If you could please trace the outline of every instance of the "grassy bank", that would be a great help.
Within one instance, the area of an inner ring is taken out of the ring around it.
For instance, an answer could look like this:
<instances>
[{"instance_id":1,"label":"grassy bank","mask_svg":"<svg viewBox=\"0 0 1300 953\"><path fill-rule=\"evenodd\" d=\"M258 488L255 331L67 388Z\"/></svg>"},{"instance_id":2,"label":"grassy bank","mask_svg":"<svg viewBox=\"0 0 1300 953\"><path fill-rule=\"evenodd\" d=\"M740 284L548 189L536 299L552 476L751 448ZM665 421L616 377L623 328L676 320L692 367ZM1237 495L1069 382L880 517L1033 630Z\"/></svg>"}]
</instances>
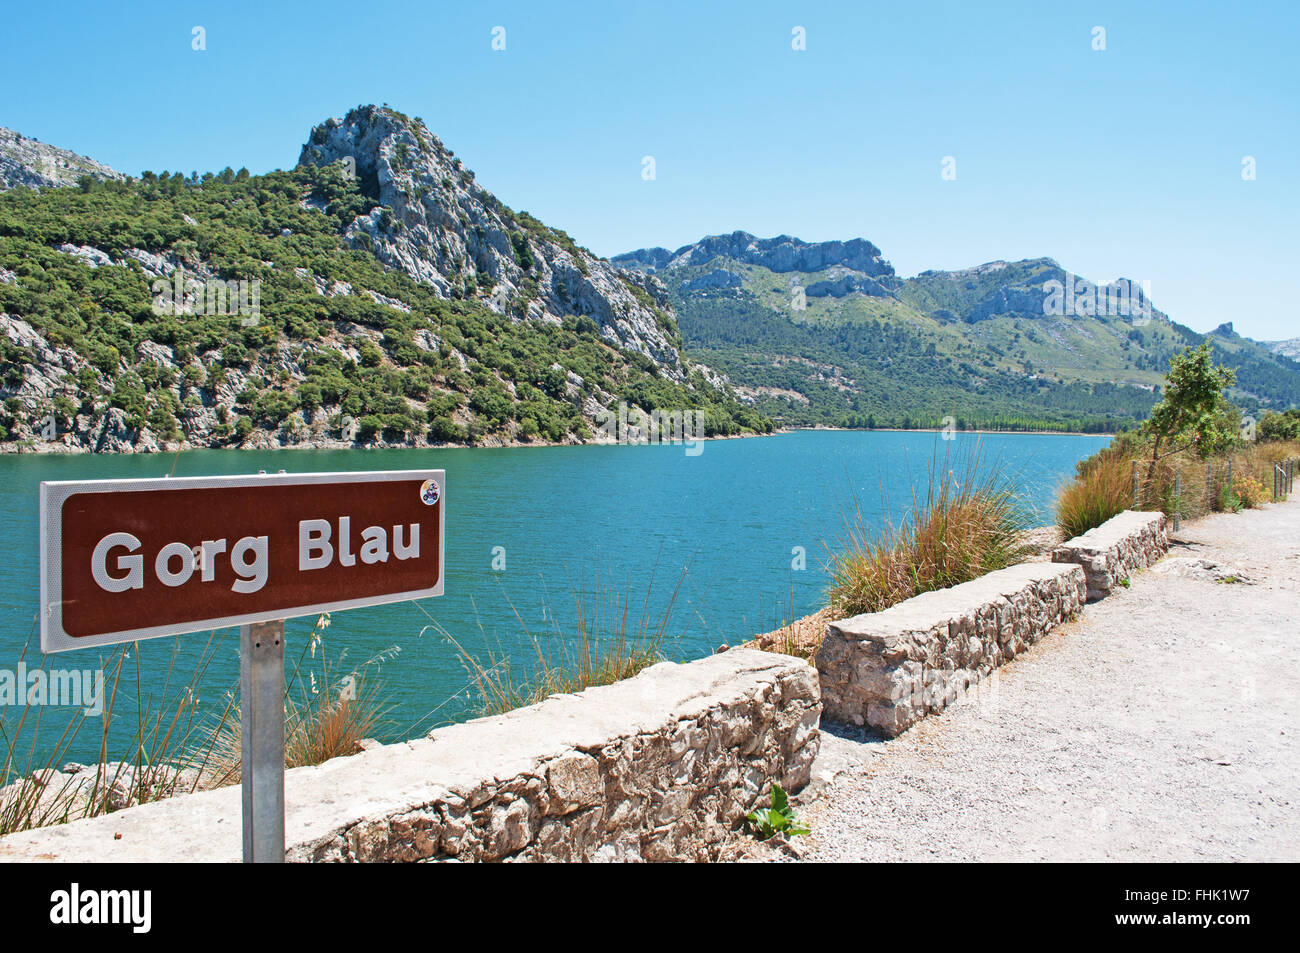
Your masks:
<instances>
[{"instance_id":1,"label":"grassy bank","mask_svg":"<svg viewBox=\"0 0 1300 953\"><path fill-rule=\"evenodd\" d=\"M1115 439L1108 447L1078 465L1075 478L1061 488L1056 509L1057 524L1067 538L1080 535L1126 509L1161 511L1172 518L1192 519L1215 512L1234 511L1272 501L1274 466L1300 458L1300 441L1242 442L1224 451L1204 457L1191 452L1154 459L1150 443L1133 436Z\"/></svg>"}]
</instances>

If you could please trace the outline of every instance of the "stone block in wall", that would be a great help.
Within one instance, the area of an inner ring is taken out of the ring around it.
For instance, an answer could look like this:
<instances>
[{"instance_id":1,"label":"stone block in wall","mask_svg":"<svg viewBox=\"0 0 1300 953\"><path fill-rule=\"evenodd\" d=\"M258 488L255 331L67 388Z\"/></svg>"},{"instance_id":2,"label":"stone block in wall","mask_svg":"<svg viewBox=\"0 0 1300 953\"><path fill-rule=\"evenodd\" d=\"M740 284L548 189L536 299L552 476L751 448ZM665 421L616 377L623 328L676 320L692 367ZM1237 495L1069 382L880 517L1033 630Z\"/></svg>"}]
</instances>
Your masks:
<instances>
[{"instance_id":1,"label":"stone block in wall","mask_svg":"<svg viewBox=\"0 0 1300 953\"><path fill-rule=\"evenodd\" d=\"M1087 581L1087 597L1090 602L1103 598L1137 570L1150 567L1168 552L1167 518L1160 512L1124 511L1097 527L1056 547L1051 554L1055 563L1074 563L1083 567Z\"/></svg>"},{"instance_id":2,"label":"stone block in wall","mask_svg":"<svg viewBox=\"0 0 1300 953\"><path fill-rule=\"evenodd\" d=\"M1082 568L1049 563L1024 563L945 589L924 593L882 611L831 623L815 659L821 684L824 718L874 729L893 737L926 715L941 711L1000 665L1027 649L1055 626L1077 613L1085 598L1085 577Z\"/></svg>"},{"instance_id":3,"label":"stone block in wall","mask_svg":"<svg viewBox=\"0 0 1300 953\"><path fill-rule=\"evenodd\" d=\"M527 708L438 729L429 736L286 772L286 859L297 861L550 860L704 860L717 856L728 831L767 794L773 781L795 792L807 783L819 745L820 703L817 672L801 659L736 648L686 664L660 663L629 680L571 695L559 695ZM241 849L240 790L238 786L171 798L106 816L0 837L0 860L119 861L238 861Z\"/></svg>"}]
</instances>

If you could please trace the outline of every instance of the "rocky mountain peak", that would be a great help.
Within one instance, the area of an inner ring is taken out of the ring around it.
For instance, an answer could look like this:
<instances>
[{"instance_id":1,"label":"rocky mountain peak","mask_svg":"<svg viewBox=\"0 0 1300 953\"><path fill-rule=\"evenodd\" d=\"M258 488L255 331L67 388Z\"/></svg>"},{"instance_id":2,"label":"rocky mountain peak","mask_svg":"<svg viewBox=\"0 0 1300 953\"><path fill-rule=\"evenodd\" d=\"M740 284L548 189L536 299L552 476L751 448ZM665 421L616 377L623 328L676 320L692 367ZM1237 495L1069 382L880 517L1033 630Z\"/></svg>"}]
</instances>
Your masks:
<instances>
[{"instance_id":1,"label":"rocky mountain peak","mask_svg":"<svg viewBox=\"0 0 1300 953\"><path fill-rule=\"evenodd\" d=\"M650 357L669 379L685 380L686 370L677 348L678 336L665 289L655 278L623 271L583 249L562 231L550 228L523 212L514 212L476 182L473 174L418 118L412 119L384 105L354 108L342 119L330 119L314 127L300 155L299 164L329 165L340 162L378 205L346 227L345 240L435 289L441 297L477 299L489 307L522 320L561 321L565 315L590 316L610 342Z\"/></svg>"},{"instance_id":2,"label":"rocky mountain peak","mask_svg":"<svg viewBox=\"0 0 1300 953\"><path fill-rule=\"evenodd\" d=\"M809 242L787 235L763 239L740 230L724 235L709 236L671 252L659 247L638 250L614 257L612 261L620 266L650 270L704 265L719 257L765 267L775 272L813 272L837 266L874 278L893 278L895 273L891 264L883 258L881 251L869 241L859 238L843 241Z\"/></svg>"},{"instance_id":3,"label":"rocky mountain peak","mask_svg":"<svg viewBox=\"0 0 1300 953\"><path fill-rule=\"evenodd\" d=\"M1265 345L1272 352L1279 355L1293 360L1300 361L1300 337L1287 340L1274 342L1269 342Z\"/></svg>"},{"instance_id":4,"label":"rocky mountain peak","mask_svg":"<svg viewBox=\"0 0 1300 953\"><path fill-rule=\"evenodd\" d=\"M99 180L125 178L122 174L101 163L68 150L58 148L28 137L8 128L0 127L0 191L17 187L44 188L76 185L80 176L89 175Z\"/></svg>"}]
</instances>

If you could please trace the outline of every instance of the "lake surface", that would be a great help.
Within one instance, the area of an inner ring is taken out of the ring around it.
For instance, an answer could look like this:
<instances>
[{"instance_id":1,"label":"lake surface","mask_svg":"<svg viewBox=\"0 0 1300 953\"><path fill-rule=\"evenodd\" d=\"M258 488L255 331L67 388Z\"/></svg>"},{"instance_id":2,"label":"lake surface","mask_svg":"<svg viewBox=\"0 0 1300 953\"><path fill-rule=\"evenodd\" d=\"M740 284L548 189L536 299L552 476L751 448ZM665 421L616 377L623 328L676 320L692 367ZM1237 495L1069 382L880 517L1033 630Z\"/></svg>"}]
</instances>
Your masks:
<instances>
[{"instance_id":1,"label":"lake surface","mask_svg":"<svg viewBox=\"0 0 1300 953\"><path fill-rule=\"evenodd\" d=\"M311 451L198 451L165 455L0 456L0 669L12 669L29 638L33 662L40 659L36 614L39 595L37 493L41 480L230 474L428 468L447 470L445 597L336 613L324 634L323 653L340 673L395 646L397 655L368 669L381 683L389 711L381 737L396 741L473 715L469 678L452 639L479 658L509 656L517 665L533 658L532 637L550 643L571 636L579 593L589 616L599 603L608 614L611 596L628 600L630 630L647 614L652 627L675 592L667 655L677 659L699 657L822 607L827 547L839 538L855 497L869 519L904 512L914 489L923 493L934 454L966 454L979 442L983 466L1001 465L1021 489L1022 503L1035 523L1048 523L1055 490L1079 461L1107 443L1106 437L1051 435L965 435L946 443L931 433L804 431L762 438L710 441L693 457L681 446L597 446L479 449ZM194 635L142 641L121 694L135 695L134 666L139 664L141 691L159 698L184 682L208 638ZM198 709L211 714L238 682L237 632L227 634L203 680ZM301 653L313 619L295 619L288 624L287 667ZM91 649L57 656L55 667L89 669L111 653ZM89 724L68 756L95 760L99 725ZM114 747L127 746L137 724L132 713L109 726ZM0 708L0 716L11 725L17 712ZM51 731L63 709L48 709ZM174 651L178 653L170 683L165 682ZM795 569L801 546L807 568Z\"/></svg>"}]
</instances>

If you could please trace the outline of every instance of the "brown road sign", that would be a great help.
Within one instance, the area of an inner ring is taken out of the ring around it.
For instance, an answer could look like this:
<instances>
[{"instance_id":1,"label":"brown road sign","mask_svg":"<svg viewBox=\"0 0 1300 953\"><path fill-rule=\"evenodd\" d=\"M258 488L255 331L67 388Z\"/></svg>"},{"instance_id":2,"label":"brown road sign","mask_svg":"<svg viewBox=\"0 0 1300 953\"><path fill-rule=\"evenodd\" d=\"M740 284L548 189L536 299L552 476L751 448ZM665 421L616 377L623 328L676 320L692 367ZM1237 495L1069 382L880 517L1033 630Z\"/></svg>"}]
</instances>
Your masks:
<instances>
[{"instance_id":1,"label":"brown road sign","mask_svg":"<svg viewBox=\"0 0 1300 953\"><path fill-rule=\"evenodd\" d=\"M42 650L52 652L439 595L443 594L444 471L429 470L133 480L45 482L40 485Z\"/></svg>"}]
</instances>

